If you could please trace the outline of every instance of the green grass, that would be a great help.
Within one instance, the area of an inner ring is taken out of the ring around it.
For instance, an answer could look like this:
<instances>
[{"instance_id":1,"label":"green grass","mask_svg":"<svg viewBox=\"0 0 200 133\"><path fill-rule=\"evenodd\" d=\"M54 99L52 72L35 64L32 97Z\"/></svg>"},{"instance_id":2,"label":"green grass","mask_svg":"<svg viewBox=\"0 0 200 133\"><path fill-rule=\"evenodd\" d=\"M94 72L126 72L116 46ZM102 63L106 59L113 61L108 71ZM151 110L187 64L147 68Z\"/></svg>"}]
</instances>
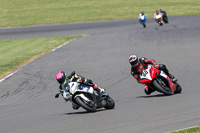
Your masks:
<instances>
[{"instance_id":1,"label":"green grass","mask_svg":"<svg viewBox=\"0 0 200 133\"><path fill-rule=\"evenodd\" d=\"M40 38L35 38L21 39L1 40L0 41L0 78L1 78L17 68L31 60L38 57L45 53L62 44L76 37L81 37L81 35L74 35L72 36L59 36Z\"/></svg>"},{"instance_id":2,"label":"green grass","mask_svg":"<svg viewBox=\"0 0 200 133\"><path fill-rule=\"evenodd\" d=\"M200 133L200 126L192 128L179 131L171 132L172 133Z\"/></svg>"},{"instance_id":3,"label":"green grass","mask_svg":"<svg viewBox=\"0 0 200 133\"><path fill-rule=\"evenodd\" d=\"M153 13L154 13L156 9L161 9L166 10L169 16L192 15L200 15L200 0L164 0L166 1L160 0L1 0L0 5L0 27L18 26L31 25L43 24L58 23L64 23L86 21L96 21L103 20L118 19L137 18L139 13L143 10L149 17L153 17Z\"/></svg>"}]
</instances>

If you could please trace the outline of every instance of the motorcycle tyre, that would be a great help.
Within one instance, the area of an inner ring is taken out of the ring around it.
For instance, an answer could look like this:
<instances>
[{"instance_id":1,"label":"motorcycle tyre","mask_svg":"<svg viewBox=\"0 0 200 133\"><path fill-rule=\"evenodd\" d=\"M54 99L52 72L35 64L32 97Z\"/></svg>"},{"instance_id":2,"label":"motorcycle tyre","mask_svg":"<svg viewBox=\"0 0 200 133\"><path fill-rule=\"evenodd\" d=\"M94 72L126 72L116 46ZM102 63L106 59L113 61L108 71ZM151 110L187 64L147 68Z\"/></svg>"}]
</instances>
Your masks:
<instances>
[{"instance_id":1,"label":"motorcycle tyre","mask_svg":"<svg viewBox=\"0 0 200 133\"><path fill-rule=\"evenodd\" d=\"M182 88L177 82L175 94L181 93L182 89Z\"/></svg>"},{"instance_id":2,"label":"motorcycle tyre","mask_svg":"<svg viewBox=\"0 0 200 133\"><path fill-rule=\"evenodd\" d=\"M96 107L95 106L91 107L87 105L83 102L81 97L80 96L76 96L78 97L74 97L76 98L74 99L78 105L85 109L86 110L90 112L96 112Z\"/></svg>"},{"instance_id":3,"label":"motorcycle tyre","mask_svg":"<svg viewBox=\"0 0 200 133\"><path fill-rule=\"evenodd\" d=\"M104 108L109 109L113 109L115 106L115 102L109 95L108 98L104 99L106 102L106 104Z\"/></svg>"},{"instance_id":4,"label":"motorcycle tyre","mask_svg":"<svg viewBox=\"0 0 200 133\"><path fill-rule=\"evenodd\" d=\"M153 80L152 82L153 88L159 92L164 94L167 95L172 95L171 91L168 91L161 87L157 80ZM170 90L170 89L169 88L169 90Z\"/></svg>"}]
</instances>

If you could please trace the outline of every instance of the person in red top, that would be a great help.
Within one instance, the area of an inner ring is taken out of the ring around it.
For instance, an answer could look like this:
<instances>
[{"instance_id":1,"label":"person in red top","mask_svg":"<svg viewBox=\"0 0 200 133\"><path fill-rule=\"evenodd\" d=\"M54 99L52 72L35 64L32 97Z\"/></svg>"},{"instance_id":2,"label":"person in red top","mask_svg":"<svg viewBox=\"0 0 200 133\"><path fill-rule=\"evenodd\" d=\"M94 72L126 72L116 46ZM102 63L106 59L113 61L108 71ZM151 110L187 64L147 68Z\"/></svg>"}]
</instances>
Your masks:
<instances>
[{"instance_id":1,"label":"person in red top","mask_svg":"<svg viewBox=\"0 0 200 133\"><path fill-rule=\"evenodd\" d=\"M155 60L151 59L148 59L144 57L138 58L138 56L136 55L131 55L129 58L129 62L131 66L131 75L136 79L138 83L143 83L142 79L140 78L140 74L141 74L145 67L146 66L148 66L148 64L152 64L154 67L164 71L171 79L174 82L178 80L176 79L175 78L172 74L170 74L167 68L164 64L157 64ZM151 93L155 91L153 90L146 85L145 84L145 88L144 90L147 95L151 94Z\"/></svg>"}]
</instances>

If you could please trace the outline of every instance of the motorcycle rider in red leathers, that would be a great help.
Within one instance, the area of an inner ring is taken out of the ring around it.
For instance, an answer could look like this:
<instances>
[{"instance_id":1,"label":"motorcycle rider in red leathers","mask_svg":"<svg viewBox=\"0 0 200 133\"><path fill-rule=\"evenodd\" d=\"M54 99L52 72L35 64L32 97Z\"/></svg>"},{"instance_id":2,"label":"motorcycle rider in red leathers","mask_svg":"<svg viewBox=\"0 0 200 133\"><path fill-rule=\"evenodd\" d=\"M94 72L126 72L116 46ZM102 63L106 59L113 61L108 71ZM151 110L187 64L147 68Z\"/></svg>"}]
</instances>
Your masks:
<instances>
[{"instance_id":1,"label":"motorcycle rider in red leathers","mask_svg":"<svg viewBox=\"0 0 200 133\"><path fill-rule=\"evenodd\" d=\"M174 76L170 74L167 68L164 64L158 64L152 59L148 59L144 57L138 58L138 56L136 55L131 55L129 58L129 62L131 66L131 75L136 79L138 83L143 83L142 78L141 80L140 75L143 71L148 65L148 64L152 64L154 67L164 71L170 78L173 81L171 82L176 82L177 80ZM154 92L154 90L150 88L146 85L145 84L145 88L144 90L147 95L152 94L150 93Z\"/></svg>"},{"instance_id":2,"label":"motorcycle rider in red leathers","mask_svg":"<svg viewBox=\"0 0 200 133\"><path fill-rule=\"evenodd\" d=\"M56 94L55 97L56 98L60 97L59 96L59 94L61 94L66 102L69 100L72 102L72 108L74 109L78 109L79 107L80 106L76 104L71 101L71 93L70 95L69 90L65 89L67 88L67 79L71 80L75 82L77 82L93 87L93 89L97 91L98 92L105 93L105 89L99 87L95 84L93 84L93 81L89 79L84 78L83 76L77 75L76 75L74 70L71 74L72 75L67 76L65 72L63 71L59 71L56 75L56 79L60 85L59 88L60 93Z\"/></svg>"}]
</instances>

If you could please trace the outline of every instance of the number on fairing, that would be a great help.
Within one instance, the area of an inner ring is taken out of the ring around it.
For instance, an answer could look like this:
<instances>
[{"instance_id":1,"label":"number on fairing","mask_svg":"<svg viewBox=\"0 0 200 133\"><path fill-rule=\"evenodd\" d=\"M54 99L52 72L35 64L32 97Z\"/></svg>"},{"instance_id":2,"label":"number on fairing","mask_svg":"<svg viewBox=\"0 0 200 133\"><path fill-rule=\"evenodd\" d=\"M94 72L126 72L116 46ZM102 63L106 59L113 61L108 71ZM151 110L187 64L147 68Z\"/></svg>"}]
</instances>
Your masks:
<instances>
[{"instance_id":1,"label":"number on fairing","mask_svg":"<svg viewBox=\"0 0 200 133\"><path fill-rule=\"evenodd\" d=\"M148 71L144 70L143 69L142 76L146 76L148 73Z\"/></svg>"},{"instance_id":2,"label":"number on fairing","mask_svg":"<svg viewBox=\"0 0 200 133\"><path fill-rule=\"evenodd\" d=\"M149 71L151 67L150 65L148 68L148 69L143 70L141 75L140 76L141 79L147 79L152 80L150 73L150 71Z\"/></svg>"}]
</instances>

